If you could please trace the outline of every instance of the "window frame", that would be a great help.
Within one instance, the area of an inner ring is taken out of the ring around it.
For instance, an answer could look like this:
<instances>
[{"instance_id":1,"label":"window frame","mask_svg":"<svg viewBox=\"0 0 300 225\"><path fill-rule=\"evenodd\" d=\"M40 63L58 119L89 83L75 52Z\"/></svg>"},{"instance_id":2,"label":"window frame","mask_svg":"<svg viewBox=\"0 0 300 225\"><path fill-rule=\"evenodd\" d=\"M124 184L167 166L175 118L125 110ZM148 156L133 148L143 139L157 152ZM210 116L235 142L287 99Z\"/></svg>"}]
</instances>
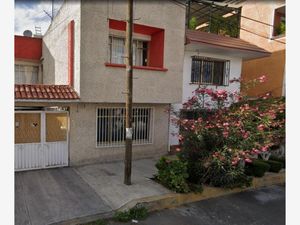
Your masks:
<instances>
[{"instance_id":1,"label":"window frame","mask_svg":"<svg viewBox=\"0 0 300 225\"><path fill-rule=\"evenodd\" d=\"M40 67L39 65L31 64L15 63L14 66L14 83L17 84L38 84L40 83L40 79L39 75L40 71ZM17 73L16 72L16 67L18 67L18 71L19 73L21 72L21 68L23 68L23 70L24 74L22 80L26 80L24 82L20 83L21 82L16 82L17 79L16 78ZM31 82L33 81L33 76L34 69L36 69L36 73L35 82ZM31 73L30 76L30 82L25 82L27 81L27 77L25 76L29 76L29 73Z\"/></svg>"},{"instance_id":2,"label":"window frame","mask_svg":"<svg viewBox=\"0 0 300 225\"><path fill-rule=\"evenodd\" d=\"M114 142L106 144L98 144L98 129L99 131L98 124L98 110L101 109L121 109L126 110L125 107L121 106L110 106L106 107L104 106L103 106L96 107L96 111L95 109L96 115L96 123L95 142L96 148L102 149L107 148L117 148L124 147L125 145L125 139L121 142L115 144ZM150 110L149 133L149 141L147 142L142 142L138 140L133 140L132 143L133 146L148 145L149 145L153 144L154 140L154 128L155 112L154 107L150 107L146 106L145 107L141 106L136 106L138 107L134 107L131 109L148 109ZM123 116L125 120L125 112Z\"/></svg>"},{"instance_id":3,"label":"window frame","mask_svg":"<svg viewBox=\"0 0 300 225\"><path fill-rule=\"evenodd\" d=\"M284 7L285 9L285 21L286 19L286 6L285 4L283 5L277 6L277 7L273 9L273 14L271 20L272 18L271 22L272 26L270 28L271 30L270 35L270 39L277 39L282 38L286 36L286 33L282 34L275 35L275 28L276 30L275 23L276 15L275 15L277 10Z\"/></svg>"},{"instance_id":4,"label":"window frame","mask_svg":"<svg viewBox=\"0 0 300 225\"><path fill-rule=\"evenodd\" d=\"M191 56L191 65L190 80L190 84L205 85L210 86L229 86L230 70L230 68L231 60L225 59L214 58L210 57L200 56L193 55L195 56ZM215 62L222 62L223 64L223 78L222 76L223 81L222 84L218 84L214 83L214 70ZM212 72L210 72L211 78L211 82L203 82L204 78L203 77L203 67L204 61L212 63ZM199 81L192 81L193 67L193 63L194 59L196 61L201 61L200 64L200 69Z\"/></svg>"},{"instance_id":5,"label":"window frame","mask_svg":"<svg viewBox=\"0 0 300 225\"><path fill-rule=\"evenodd\" d=\"M137 37L136 39L134 36L133 41L133 66L138 67L148 67L149 65L149 42L151 41L140 38ZM124 46L123 51L125 55L125 37L121 35L111 34L109 34L108 39L108 57L109 64L123 65L125 64L124 57L123 58L123 63L120 63L112 62L113 39L115 38L122 39L124 43ZM142 45L141 51L141 55L139 56L141 59L142 64L138 65L136 65L137 60L136 56L138 51L138 47L137 47L139 43ZM143 60L144 56L143 54L145 49L144 48L144 43L148 44L147 45L146 52L146 65L143 65ZM136 45L135 49L134 46L134 45Z\"/></svg>"}]
</instances>

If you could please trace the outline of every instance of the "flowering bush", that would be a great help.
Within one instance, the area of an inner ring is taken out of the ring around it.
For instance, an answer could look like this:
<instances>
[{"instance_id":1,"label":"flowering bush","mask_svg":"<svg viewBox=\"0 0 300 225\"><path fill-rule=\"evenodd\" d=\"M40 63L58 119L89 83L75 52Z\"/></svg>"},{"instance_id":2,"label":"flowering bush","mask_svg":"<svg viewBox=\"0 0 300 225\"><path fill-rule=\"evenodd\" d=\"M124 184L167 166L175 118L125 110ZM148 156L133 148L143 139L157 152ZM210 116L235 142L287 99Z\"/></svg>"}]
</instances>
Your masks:
<instances>
[{"instance_id":1,"label":"flowering bush","mask_svg":"<svg viewBox=\"0 0 300 225\"><path fill-rule=\"evenodd\" d=\"M283 142L285 137L285 102L284 98L273 98L268 94L262 96L255 100L251 100L237 92L228 92L225 90L213 90L206 87L201 87L194 91L195 95L183 104L183 109L198 112L198 116L192 119L180 118L175 122L180 126L180 134L179 138L181 145L180 159L188 162L187 168L189 175L189 179L196 183L200 182L209 182L217 186L220 184L211 181L216 177L225 186L229 186L233 187L235 182L238 186L243 185L236 180L243 180L244 184L247 184L248 180L240 174L243 173L242 165L246 162L251 163L252 159L266 152L271 151L272 147L276 146ZM262 83L266 80L266 76L262 76L257 79L251 81L245 84L240 84L243 88ZM210 168L222 168L217 175L212 172ZM230 82L239 82L240 80L235 79ZM224 175L224 179L219 177Z\"/></svg>"},{"instance_id":2,"label":"flowering bush","mask_svg":"<svg viewBox=\"0 0 300 225\"><path fill-rule=\"evenodd\" d=\"M190 191L189 187L186 181L188 177L187 168L186 169L187 164L188 163L177 160L171 160L164 157L162 157L156 164L156 166L158 170L158 174L156 175L156 179L162 184L172 190L181 193L185 193Z\"/></svg>"}]
</instances>

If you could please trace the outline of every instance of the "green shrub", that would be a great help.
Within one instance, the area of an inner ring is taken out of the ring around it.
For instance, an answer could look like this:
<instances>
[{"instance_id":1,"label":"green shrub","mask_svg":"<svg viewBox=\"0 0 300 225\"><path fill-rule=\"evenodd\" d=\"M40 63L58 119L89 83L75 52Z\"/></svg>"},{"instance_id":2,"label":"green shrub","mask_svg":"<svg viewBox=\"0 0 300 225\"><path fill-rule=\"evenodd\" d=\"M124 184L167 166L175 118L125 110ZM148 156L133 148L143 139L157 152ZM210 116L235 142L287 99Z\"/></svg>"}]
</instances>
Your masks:
<instances>
[{"instance_id":1,"label":"green shrub","mask_svg":"<svg viewBox=\"0 0 300 225\"><path fill-rule=\"evenodd\" d=\"M282 168L285 168L285 163L286 165L285 160L286 162L285 158L285 157L270 156L269 160L276 161L282 163Z\"/></svg>"},{"instance_id":2,"label":"green shrub","mask_svg":"<svg viewBox=\"0 0 300 225\"><path fill-rule=\"evenodd\" d=\"M204 166L203 167L203 162L197 161L196 162L188 161L187 167L187 171L189 175L188 178L188 182L195 184L199 184L203 183L203 174L205 174L205 170L206 170Z\"/></svg>"},{"instance_id":3,"label":"green shrub","mask_svg":"<svg viewBox=\"0 0 300 225\"><path fill-rule=\"evenodd\" d=\"M176 192L182 193L186 193L190 191L189 187L187 183L188 174L187 171L187 163L183 161L179 160L171 160L167 159L163 156L156 164L156 168L158 169L158 173L155 177L159 182L168 188Z\"/></svg>"},{"instance_id":4,"label":"green shrub","mask_svg":"<svg viewBox=\"0 0 300 225\"><path fill-rule=\"evenodd\" d=\"M269 171L272 172L278 173L282 168L282 163L277 161L269 160L264 162L270 165L270 167Z\"/></svg>"},{"instance_id":5,"label":"green shrub","mask_svg":"<svg viewBox=\"0 0 300 225\"><path fill-rule=\"evenodd\" d=\"M245 174L249 175L247 176L263 177L265 173L265 172L269 171L270 167L271 166L264 161L262 160L255 160L251 163L247 163L245 167Z\"/></svg>"},{"instance_id":6,"label":"green shrub","mask_svg":"<svg viewBox=\"0 0 300 225\"><path fill-rule=\"evenodd\" d=\"M148 209L142 206L136 206L126 211L116 212L114 215L114 220L121 222L127 222L133 219L136 220L141 220L145 219L148 215Z\"/></svg>"},{"instance_id":7,"label":"green shrub","mask_svg":"<svg viewBox=\"0 0 300 225\"><path fill-rule=\"evenodd\" d=\"M236 166L236 167L224 164L220 164L219 162L213 162L209 170L209 183L214 186L217 187L231 188L242 187L246 187L250 186L252 182L252 178L246 175L241 167Z\"/></svg>"}]
</instances>

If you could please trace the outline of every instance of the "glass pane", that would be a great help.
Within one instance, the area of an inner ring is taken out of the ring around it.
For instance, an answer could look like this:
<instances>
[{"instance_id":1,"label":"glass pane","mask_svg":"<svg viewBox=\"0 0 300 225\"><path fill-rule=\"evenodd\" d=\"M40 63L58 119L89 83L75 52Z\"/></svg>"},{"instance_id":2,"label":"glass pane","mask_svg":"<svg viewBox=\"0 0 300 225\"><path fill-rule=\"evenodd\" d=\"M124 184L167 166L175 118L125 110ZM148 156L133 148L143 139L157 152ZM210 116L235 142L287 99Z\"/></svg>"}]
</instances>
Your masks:
<instances>
[{"instance_id":1,"label":"glass pane","mask_svg":"<svg viewBox=\"0 0 300 225\"><path fill-rule=\"evenodd\" d=\"M217 61L215 61L214 64L214 79L213 83L216 85L223 85L224 83L224 66L225 62Z\"/></svg>"},{"instance_id":2,"label":"glass pane","mask_svg":"<svg viewBox=\"0 0 300 225\"><path fill-rule=\"evenodd\" d=\"M34 84L38 83L38 66L24 65L15 65L15 83L18 84Z\"/></svg>"},{"instance_id":3,"label":"glass pane","mask_svg":"<svg viewBox=\"0 0 300 225\"><path fill-rule=\"evenodd\" d=\"M46 142L50 142L65 141L67 140L68 118L66 113L47 113L46 116Z\"/></svg>"},{"instance_id":4,"label":"glass pane","mask_svg":"<svg viewBox=\"0 0 300 225\"><path fill-rule=\"evenodd\" d=\"M113 37L112 40L112 63L120 64L124 64L124 55L125 39L123 38L119 38Z\"/></svg>"},{"instance_id":5,"label":"glass pane","mask_svg":"<svg viewBox=\"0 0 300 225\"><path fill-rule=\"evenodd\" d=\"M202 83L204 83L208 84L212 83L212 78L213 66L213 62L204 60L203 63L203 68L202 79Z\"/></svg>"},{"instance_id":6,"label":"glass pane","mask_svg":"<svg viewBox=\"0 0 300 225\"><path fill-rule=\"evenodd\" d=\"M21 65L15 65L15 83L18 84L24 84L25 82L25 67Z\"/></svg>"},{"instance_id":7,"label":"glass pane","mask_svg":"<svg viewBox=\"0 0 300 225\"><path fill-rule=\"evenodd\" d=\"M199 82L199 79L201 71L201 60L193 59L192 60L191 76L191 82L194 83Z\"/></svg>"},{"instance_id":8,"label":"glass pane","mask_svg":"<svg viewBox=\"0 0 300 225\"><path fill-rule=\"evenodd\" d=\"M41 126L40 128L41 121L40 114L38 113L16 113L15 116L15 142L16 144L21 143L37 143L41 142Z\"/></svg>"}]
</instances>

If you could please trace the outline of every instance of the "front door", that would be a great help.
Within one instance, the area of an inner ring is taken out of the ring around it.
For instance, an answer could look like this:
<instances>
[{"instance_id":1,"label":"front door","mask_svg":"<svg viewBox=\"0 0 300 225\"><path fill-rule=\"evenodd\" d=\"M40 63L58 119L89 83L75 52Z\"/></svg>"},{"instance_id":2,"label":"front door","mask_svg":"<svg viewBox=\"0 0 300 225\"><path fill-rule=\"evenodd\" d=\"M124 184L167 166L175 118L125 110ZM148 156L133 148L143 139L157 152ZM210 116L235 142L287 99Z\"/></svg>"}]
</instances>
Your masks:
<instances>
[{"instance_id":1,"label":"front door","mask_svg":"<svg viewBox=\"0 0 300 225\"><path fill-rule=\"evenodd\" d=\"M31 111L19 111L15 113L15 171L36 169L67 166L68 164L68 116L67 112L61 112L51 111L47 112Z\"/></svg>"}]
</instances>

